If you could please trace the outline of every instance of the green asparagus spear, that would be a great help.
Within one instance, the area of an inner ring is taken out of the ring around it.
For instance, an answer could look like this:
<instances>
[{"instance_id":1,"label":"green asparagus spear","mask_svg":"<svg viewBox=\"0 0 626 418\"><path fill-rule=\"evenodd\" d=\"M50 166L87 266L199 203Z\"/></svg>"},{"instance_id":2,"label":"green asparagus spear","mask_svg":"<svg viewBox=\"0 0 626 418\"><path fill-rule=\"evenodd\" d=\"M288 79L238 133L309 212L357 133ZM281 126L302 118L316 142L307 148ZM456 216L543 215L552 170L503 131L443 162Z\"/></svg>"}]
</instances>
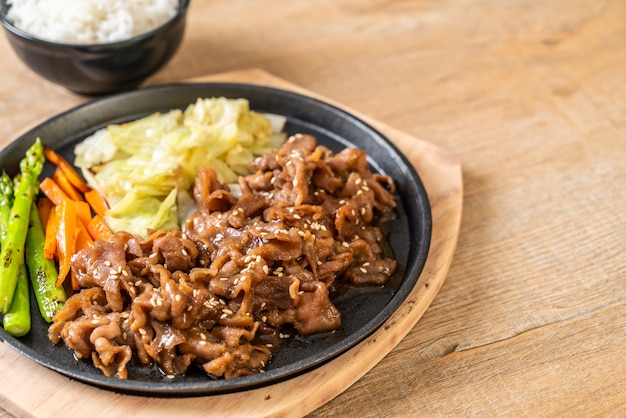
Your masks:
<instances>
[{"instance_id":1,"label":"green asparagus spear","mask_svg":"<svg viewBox=\"0 0 626 418\"><path fill-rule=\"evenodd\" d=\"M9 220L11 208L13 204L13 182L10 177L4 171L0 177L0 243L3 243L7 234L8 220Z\"/></svg>"},{"instance_id":2,"label":"green asparagus spear","mask_svg":"<svg viewBox=\"0 0 626 418\"><path fill-rule=\"evenodd\" d=\"M64 304L66 300L66 294L63 287L57 287L56 282L58 274L54 261L46 259L44 255L44 240L45 235L39 212L36 204L31 205L30 219L25 250L27 264L31 282L41 315L47 322L51 321L53 316Z\"/></svg>"},{"instance_id":3,"label":"green asparagus spear","mask_svg":"<svg viewBox=\"0 0 626 418\"><path fill-rule=\"evenodd\" d=\"M17 283L9 311L3 317L3 327L5 331L14 336L22 336L29 332L31 326L30 309L30 298L27 272L25 264L22 263L19 270ZM0 221L2 224L2 229L0 229L0 241L3 246L7 235L7 226L13 202L13 183L7 174L4 172L0 178ZM18 176L16 176L16 185L18 180Z\"/></svg>"},{"instance_id":4,"label":"green asparagus spear","mask_svg":"<svg viewBox=\"0 0 626 418\"><path fill-rule=\"evenodd\" d=\"M9 311L3 316L3 327L5 331L11 335L18 337L25 336L30 330L31 326L30 303L30 295L29 290L28 275L25 264L22 264L19 269L16 287L10 307Z\"/></svg>"},{"instance_id":5,"label":"green asparagus spear","mask_svg":"<svg viewBox=\"0 0 626 418\"><path fill-rule=\"evenodd\" d=\"M8 313L17 283L19 271L24 261L24 247L28 228L30 209L38 188L37 181L42 170L44 161L43 147L39 139L27 150L25 158L20 162L21 180L14 194L14 199L7 228L7 235L0 252L0 313Z\"/></svg>"}]
</instances>

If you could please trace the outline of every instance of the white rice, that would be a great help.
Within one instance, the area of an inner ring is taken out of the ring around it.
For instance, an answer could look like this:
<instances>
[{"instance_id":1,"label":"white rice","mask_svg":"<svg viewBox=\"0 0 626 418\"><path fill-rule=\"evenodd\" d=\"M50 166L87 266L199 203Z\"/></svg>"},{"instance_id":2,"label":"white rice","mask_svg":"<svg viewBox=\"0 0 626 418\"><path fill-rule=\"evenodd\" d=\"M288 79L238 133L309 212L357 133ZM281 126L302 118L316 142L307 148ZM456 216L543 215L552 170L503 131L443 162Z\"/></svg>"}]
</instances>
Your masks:
<instances>
[{"instance_id":1,"label":"white rice","mask_svg":"<svg viewBox=\"0 0 626 418\"><path fill-rule=\"evenodd\" d=\"M82 44L108 43L127 39L149 31L165 23L175 15L178 7L178 0L7 0L10 7L7 17L16 27L38 38L65 43Z\"/></svg>"}]
</instances>

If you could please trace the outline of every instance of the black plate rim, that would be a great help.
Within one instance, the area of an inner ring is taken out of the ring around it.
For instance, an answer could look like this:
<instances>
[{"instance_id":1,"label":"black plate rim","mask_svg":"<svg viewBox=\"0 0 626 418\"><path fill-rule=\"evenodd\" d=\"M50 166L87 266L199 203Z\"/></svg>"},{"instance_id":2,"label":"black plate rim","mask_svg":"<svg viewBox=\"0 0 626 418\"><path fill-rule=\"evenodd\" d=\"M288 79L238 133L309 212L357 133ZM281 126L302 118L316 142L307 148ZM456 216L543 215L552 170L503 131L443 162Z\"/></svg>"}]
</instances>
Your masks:
<instances>
[{"instance_id":1,"label":"black plate rim","mask_svg":"<svg viewBox=\"0 0 626 418\"><path fill-rule=\"evenodd\" d=\"M35 141L40 131L71 116L82 112L97 111L98 107L126 100L132 100L152 94L163 94L181 89L204 90L239 90L260 93L302 101L312 108L320 107L329 111L359 127L387 149L410 178L415 194L409 197L401 196L415 201L420 211L420 240L418 247L417 256L403 277L403 283L408 281L410 285L401 285L388 305L374 318L361 329L358 335L353 334L343 341L342 347L328 349L302 363L302 361L260 374L229 380L209 380L205 383L176 386L168 386L160 384L151 384L144 381L124 380L89 375L64 369L45 359L39 353L0 329L0 340L28 358L48 368L66 376L104 389L140 395L161 396L189 396L208 395L252 389L280 382L311 370L343 354L372 334L384 324L402 304L414 288L424 267L430 247L432 222L428 197L420 177L406 156L385 136L365 121L349 112L325 101L299 93L278 88L252 84L233 82L202 82L198 83L176 83L149 87L99 98L71 108L52 117L21 135L0 152L0 158L18 151L22 156L27 147ZM48 145L65 145L61 143Z\"/></svg>"}]
</instances>

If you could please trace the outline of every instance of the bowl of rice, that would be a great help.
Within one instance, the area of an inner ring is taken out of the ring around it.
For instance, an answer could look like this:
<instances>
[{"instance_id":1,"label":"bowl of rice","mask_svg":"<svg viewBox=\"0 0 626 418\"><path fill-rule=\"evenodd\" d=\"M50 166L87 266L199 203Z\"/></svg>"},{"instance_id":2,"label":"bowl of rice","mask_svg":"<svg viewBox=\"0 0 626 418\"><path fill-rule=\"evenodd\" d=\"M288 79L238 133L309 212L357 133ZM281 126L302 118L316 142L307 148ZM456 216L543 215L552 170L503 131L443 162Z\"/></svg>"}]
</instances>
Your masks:
<instances>
[{"instance_id":1,"label":"bowl of rice","mask_svg":"<svg viewBox=\"0 0 626 418\"><path fill-rule=\"evenodd\" d=\"M99 95L132 89L164 66L174 55L182 41L186 23L186 16L190 0L0 0L0 20L10 44L17 55L30 69L44 78L79 94Z\"/></svg>"}]
</instances>

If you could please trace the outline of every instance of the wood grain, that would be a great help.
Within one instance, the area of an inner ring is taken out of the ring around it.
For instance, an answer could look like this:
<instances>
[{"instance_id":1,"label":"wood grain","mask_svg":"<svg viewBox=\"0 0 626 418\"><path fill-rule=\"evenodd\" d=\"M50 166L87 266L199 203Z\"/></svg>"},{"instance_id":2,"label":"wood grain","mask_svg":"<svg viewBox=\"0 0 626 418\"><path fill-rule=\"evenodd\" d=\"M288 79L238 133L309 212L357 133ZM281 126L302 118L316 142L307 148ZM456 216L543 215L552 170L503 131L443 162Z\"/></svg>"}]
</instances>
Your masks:
<instances>
[{"instance_id":1,"label":"wood grain","mask_svg":"<svg viewBox=\"0 0 626 418\"><path fill-rule=\"evenodd\" d=\"M295 0L241 0L225 2L193 0L187 33L177 57L146 84L160 84L244 68L260 68L443 149L459 157L463 167L463 211L458 246L446 282L427 311L396 348L351 387L310 415L315 417L346 416L575 416L626 417L626 255L623 248L626 237L626 4L623 0L322 0L314 2ZM4 37L0 37L0 144L6 144L30 126L85 100L48 83L28 71L11 51Z\"/></svg>"}]
</instances>

